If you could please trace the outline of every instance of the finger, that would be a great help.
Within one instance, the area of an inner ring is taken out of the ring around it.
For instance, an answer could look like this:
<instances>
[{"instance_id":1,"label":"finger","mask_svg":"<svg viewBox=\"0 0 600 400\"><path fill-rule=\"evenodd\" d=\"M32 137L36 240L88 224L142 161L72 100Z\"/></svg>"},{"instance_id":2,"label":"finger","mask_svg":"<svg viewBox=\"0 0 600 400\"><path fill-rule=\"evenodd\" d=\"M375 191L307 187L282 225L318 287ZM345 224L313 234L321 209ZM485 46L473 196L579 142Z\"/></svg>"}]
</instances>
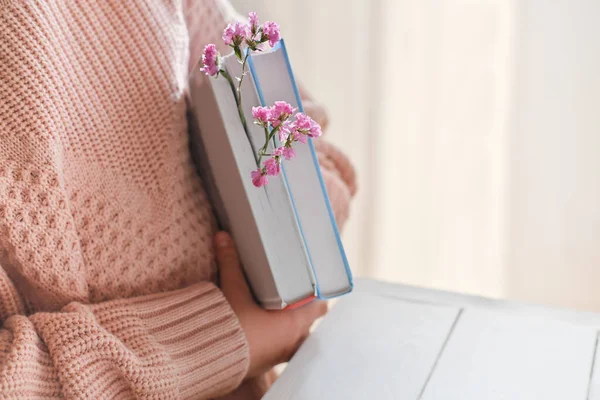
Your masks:
<instances>
[{"instance_id":1,"label":"finger","mask_svg":"<svg viewBox=\"0 0 600 400\"><path fill-rule=\"evenodd\" d=\"M327 301L319 300L315 300L308 304L307 305L307 311L308 316L312 318L313 320L318 318L321 317L327 313L328 309L328 303Z\"/></svg>"},{"instance_id":2,"label":"finger","mask_svg":"<svg viewBox=\"0 0 600 400\"><path fill-rule=\"evenodd\" d=\"M297 337L288 351L286 351L279 363L288 362L294 355L299 349L309 336L311 334L307 326L306 328L302 330Z\"/></svg>"},{"instance_id":3,"label":"finger","mask_svg":"<svg viewBox=\"0 0 600 400\"><path fill-rule=\"evenodd\" d=\"M326 301L315 300L308 304L295 310L293 310L299 314L297 317L301 320L302 330L308 330L312 324L316 319L321 317L326 314L328 310L328 306Z\"/></svg>"},{"instance_id":4,"label":"finger","mask_svg":"<svg viewBox=\"0 0 600 400\"><path fill-rule=\"evenodd\" d=\"M226 298L231 301L236 299L245 300L252 299L252 297L243 273L239 260L238 255L231 237L227 232L222 231L215 234L215 246L216 258L220 272L221 288Z\"/></svg>"},{"instance_id":5,"label":"finger","mask_svg":"<svg viewBox=\"0 0 600 400\"><path fill-rule=\"evenodd\" d=\"M291 359L299 349L304 342L309 336L309 332L307 331L301 334L288 350L285 351L277 361L276 364L280 364L282 363L289 362Z\"/></svg>"},{"instance_id":6,"label":"finger","mask_svg":"<svg viewBox=\"0 0 600 400\"><path fill-rule=\"evenodd\" d=\"M300 337L296 343L296 350L294 351L294 355L306 340L309 336L309 332L308 331L301 335Z\"/></svg>"}]
</instances>

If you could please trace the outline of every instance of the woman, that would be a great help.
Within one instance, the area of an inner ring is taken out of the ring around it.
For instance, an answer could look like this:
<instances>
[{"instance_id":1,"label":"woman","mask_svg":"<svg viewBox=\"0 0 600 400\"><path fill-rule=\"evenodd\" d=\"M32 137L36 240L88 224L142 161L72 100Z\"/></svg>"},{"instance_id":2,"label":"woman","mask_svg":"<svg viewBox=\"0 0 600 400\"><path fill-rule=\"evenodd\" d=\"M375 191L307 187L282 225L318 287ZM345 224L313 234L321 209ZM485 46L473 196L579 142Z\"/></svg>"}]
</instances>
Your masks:
<instances>
[{"instance_id":1,"label":"woman","mask_svg":"<svg viewBox=\"0 0 600 400\"><path fill-rule=\"evenodd\" d=\"M206 43L218 42L231 8L213 0L197 1L167 0L38 2L18 0L0 1L0 323L0 398L210 398L229 394L247 398L259 397L266 387L265 372L292 355L315 319L327 310L319 301L292 312L267 312L256 305L249 293L230 237L224 232L216 234L214 217L188 153L185 91L188 72ZM339 224L344 222L354 188L353 171L344 157L331 146L321 142L319 154ZM215 285L217 263L220 269L220 288Z\"/></svg>"}]
</instances>

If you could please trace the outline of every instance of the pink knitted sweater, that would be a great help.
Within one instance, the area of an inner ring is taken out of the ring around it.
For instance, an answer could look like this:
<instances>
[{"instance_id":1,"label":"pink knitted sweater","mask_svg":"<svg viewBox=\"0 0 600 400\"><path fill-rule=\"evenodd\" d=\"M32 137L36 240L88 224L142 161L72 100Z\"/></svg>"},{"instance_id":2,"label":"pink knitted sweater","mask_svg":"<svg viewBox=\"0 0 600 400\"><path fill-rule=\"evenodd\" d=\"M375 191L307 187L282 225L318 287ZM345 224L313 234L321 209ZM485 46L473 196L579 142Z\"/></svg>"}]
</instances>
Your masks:
<instances>
[{"instance_id":1,"label":"pink knitted sweater","mask_svg":"<svg viewBox=\"0 0 600 400\"><path fill-rule=\"evenodd\" d=\"M228 394L242 383L248 364L248 345L237 319L215 283L215 266L211 244L215 228L214 216L188 153L185 92L188 72L205 43L218 42L229 8L212 0L197 0L191 9L183 0L32 1L0 0L0 398L206 398ZM344 157L329 144L320 143L319 154L338 221L343 224L354 187L353 171Z\"/></svg>"}]
</instances>

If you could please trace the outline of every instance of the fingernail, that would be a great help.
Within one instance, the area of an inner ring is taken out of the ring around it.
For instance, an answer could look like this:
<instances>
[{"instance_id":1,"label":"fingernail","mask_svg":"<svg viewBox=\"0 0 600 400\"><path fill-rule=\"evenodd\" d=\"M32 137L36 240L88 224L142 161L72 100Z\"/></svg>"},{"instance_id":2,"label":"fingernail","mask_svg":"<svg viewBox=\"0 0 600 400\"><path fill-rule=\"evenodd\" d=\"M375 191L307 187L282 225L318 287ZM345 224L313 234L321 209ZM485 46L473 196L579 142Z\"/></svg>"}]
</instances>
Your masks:
<instances>
[{"instance_id":1,"label":"fingernail","mask_svg":"<svg viewBox=\"0 0 600 400\"><path fill-rule=\"evenodd\" d=\"M216 235L215 239L217 247L219 247L223 248L228 246L229 244L229 235L225 232L218 232Z\"/></svg>"}]
</instances>

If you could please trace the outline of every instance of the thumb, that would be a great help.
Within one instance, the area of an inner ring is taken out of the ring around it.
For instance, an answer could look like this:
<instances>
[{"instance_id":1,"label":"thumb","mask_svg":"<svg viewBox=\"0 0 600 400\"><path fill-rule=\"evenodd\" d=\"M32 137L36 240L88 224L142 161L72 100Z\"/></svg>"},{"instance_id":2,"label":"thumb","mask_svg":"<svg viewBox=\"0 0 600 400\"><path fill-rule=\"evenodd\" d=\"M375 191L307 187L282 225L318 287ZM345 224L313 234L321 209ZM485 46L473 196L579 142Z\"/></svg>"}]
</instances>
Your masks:
<instances>
[{"instance_id":1,"label":"thumb","mask_svg":"<svg viewBox=\"0 0 600 400\"><path fill-rule=\"evenodd\" d=\"M220 272L221 288L225 296L231 303L237 300L244 300L253 299L246 282L232 238L227 232L222 231L215 234L215 249L218 266Z\"/></svg>"}]
</instances>

